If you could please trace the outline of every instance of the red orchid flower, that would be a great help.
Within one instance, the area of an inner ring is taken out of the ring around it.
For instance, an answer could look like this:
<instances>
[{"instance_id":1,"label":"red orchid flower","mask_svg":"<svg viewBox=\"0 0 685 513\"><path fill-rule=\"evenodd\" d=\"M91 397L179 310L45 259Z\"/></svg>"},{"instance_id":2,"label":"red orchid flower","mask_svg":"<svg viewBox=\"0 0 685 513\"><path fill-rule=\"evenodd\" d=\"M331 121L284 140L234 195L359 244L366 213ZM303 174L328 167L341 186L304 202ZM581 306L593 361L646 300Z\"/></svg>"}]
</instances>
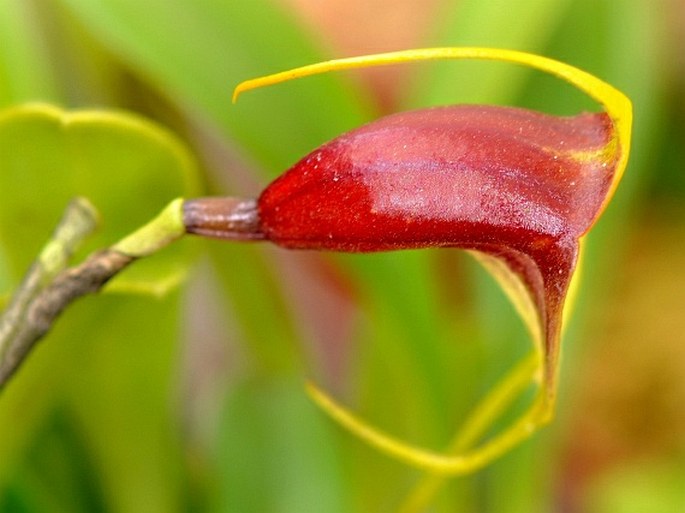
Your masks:
<instances>
[{"instance_id":1,"label":"red orchid flower","mask_svg":"<svg viewBox=\"0 0 685 513\"><path fill-rule=\"evenodd\" d=\"M583 238L608 204L627 164L632 118L631 103L621 92L586 72L547 58L515 51L483 48L439 48L398 52L324 62L245 82L236 87L233 99L246 90L332 70L439 59L489 59L522 64L551 73L579 88L601 104L605 112L562 117L512 107L460 105L424 109L387 116L344 134L314 150L267 187L256 201L227 198L203 198L184 202L184 221L188 232L226 239L265 239L287 248L365 252L431 247L455 247L471 251L499 281L530 331L535 350L477 408L455 441L458 452L436 453L395 439L361 421L312 384L308 389L315 401L337 421L382 450L412 464L445 474L468 473L490 462L550 420L554 408L560 338L564 310L580 256ZM508 428L478 446L474 445L497 415L531 382L538 384L538 391L527 411Z\"/></svg>"}]
</instances>

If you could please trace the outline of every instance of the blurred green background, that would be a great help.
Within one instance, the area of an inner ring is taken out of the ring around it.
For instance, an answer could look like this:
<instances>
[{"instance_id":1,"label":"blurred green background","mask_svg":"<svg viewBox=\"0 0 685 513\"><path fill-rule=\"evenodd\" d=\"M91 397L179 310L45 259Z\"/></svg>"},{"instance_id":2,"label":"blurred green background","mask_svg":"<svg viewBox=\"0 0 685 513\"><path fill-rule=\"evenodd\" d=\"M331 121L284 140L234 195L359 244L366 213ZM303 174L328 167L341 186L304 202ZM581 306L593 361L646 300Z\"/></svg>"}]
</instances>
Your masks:
<instances>
[{"instance_id":1,"label":"blurred green background","mask_svg":"<svg viewBox=\"0 0 685 513\"><path fill-rule=\"evenodd\" d=\"M245 95L235 107L229 102L233 86L245 79L329 58L424 46L498 46L544 54L583 68L622 89L634 102L635 120L632 162L613 202L590 236L580 297L564 340L561 399L554 424L484 471L449 481L426 512L668 512L685 510L685 217L685 3L671 0L0 0L0 108L41 101L68 109L110 109L131 114L74 119L44 107L0 113L0 296L6 297L44 241L70 195L87 194L103 212L103 232L90 248L107 244L143 222L175 195L224 194L250 197L309 150L341 132L386 113L412 107L461 102L503 103L564 115L596 107L560 81L510 65L495 63L437 63L316 77ZM394 433L440 449L480 396L528 350L525 333L509 304L487 274L455 249L355 256L289 252L265 245L241 245L193 239L152 258L146 267L114 281L111 293L82 300L67 312L0 397L0 512L373 512L396 511L422 475L371 450L335 426L309 403L302 390L303 379L313 376L358 411ZM188 279L161 298L154 294L185 272Z\"/></svg>"}]
</instances>

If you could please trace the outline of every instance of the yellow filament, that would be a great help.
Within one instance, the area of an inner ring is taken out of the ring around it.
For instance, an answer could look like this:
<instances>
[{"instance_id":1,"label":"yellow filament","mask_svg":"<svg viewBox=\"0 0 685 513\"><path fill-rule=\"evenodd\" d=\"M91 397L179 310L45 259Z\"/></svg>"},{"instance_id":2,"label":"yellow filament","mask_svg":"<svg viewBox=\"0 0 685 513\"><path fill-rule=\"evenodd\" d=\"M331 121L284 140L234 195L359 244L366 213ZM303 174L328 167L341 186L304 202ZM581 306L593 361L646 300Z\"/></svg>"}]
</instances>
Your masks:
<instances>
[{"instance_id":1,"label":"yellow filament","mask_svg":"<svg viewBox=\"0 0 685 513\"><path fill-rule=\"evenodd\" d=\"M611 187L602 205L603 211L613 195L627 164L630 148L632 121L632 104L624 94L609 84L586 72L568 64L549 58L525 52L505 49L474 47L447 47L408 50L332 60L305 66L245 81L239 84L232 93L234 103L240 94L246 91L303 77L334 71L423 61L456 59L491 60L520 64L549 73L573 85L601 104L609 115L615 127L621 154L619 158Z\"/></svg>"},{"instance_id":2,"label":"yellow filament","mask_svg":"<svg viewBox=\"0 0 685 513\"><path fill-rule=\"evenodd\" d=\"M356 416L313 383L308 382L306 386L307 393L317 405L339 424L359 438L380 451L432 474L446 476L464 475L478 470L487 465L529 437L551 419L554 407L554 394L550 394L544 383L540 383L540 370L543 365L540 352L536 350L512 370L486 397L471 414L462 428L455 436L447 452L439 453L406 443L370 425ZM476 448L471 449L495 420L505 412L510 404L531 384L538 384L538 391L530 406L511 426ZM439 484L433 481L424 488L423 493Z\"/></svg>"}]
</instances>

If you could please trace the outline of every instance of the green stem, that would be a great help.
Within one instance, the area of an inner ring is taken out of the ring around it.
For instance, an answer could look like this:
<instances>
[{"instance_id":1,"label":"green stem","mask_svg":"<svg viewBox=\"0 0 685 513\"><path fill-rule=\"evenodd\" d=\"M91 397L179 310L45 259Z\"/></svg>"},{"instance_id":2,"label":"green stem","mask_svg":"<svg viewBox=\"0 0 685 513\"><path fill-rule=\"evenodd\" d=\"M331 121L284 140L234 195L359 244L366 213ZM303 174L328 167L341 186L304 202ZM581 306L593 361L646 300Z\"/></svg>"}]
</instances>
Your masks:
<instances>
[{"instance_id":1,"label":"green stem","mask_svg":"<svg viewBox=\"0 0 685 513\"><path fill-rule=\"evenodd\" d=\"M183 207L184 201L181 197L171 202L151 221L115 244L111 249L132 257L138 258L148 256L158 251L183 236L186 232L183 216Z\"/></svg>"}]
</instances>

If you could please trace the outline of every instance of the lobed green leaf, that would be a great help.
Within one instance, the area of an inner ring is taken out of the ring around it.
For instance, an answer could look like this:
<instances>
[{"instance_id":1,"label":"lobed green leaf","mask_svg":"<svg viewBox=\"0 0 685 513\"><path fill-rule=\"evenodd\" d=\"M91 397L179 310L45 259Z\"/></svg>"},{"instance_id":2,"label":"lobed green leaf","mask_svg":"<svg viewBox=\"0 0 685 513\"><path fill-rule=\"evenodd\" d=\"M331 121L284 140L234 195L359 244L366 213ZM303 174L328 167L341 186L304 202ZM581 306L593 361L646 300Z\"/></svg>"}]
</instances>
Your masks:
<instances>
[{"instance_id":1,"label":"lobed green leaf","mask_svg":"<svg viewBox=\"0 0 685 513\"><path fill-rule=\"evenodd\" d=\"M168 132L131 114L91 111L67 112L45 104L33 104L8 109L0 114L0 189L3 198L0 204L0 247L14 285L45 242L69 200L78 195L87 197L101 213L103 229L88 245L89 250L108 246L149 220L174 197L194 194L199 190L196 166L182 144ZM181 247L171 248L151 261L144 261L112 282L111 287L160 293L172 286L183 272L188 253Z\"/></svg>"}]
</instances>

